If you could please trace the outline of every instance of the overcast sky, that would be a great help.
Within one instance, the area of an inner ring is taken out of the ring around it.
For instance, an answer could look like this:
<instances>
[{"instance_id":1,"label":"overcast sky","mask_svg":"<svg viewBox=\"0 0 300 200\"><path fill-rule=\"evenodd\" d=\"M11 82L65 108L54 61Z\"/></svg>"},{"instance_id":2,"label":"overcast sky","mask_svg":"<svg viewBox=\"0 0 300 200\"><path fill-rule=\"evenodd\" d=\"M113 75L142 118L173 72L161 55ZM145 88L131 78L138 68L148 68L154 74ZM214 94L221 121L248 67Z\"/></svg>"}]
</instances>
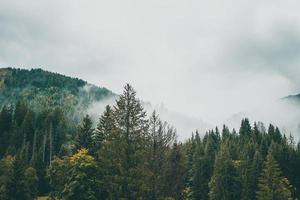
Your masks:
<instances>
[{"instance_id":1,"label":"overcast sky","mask_svg":"<svg viewBox=\"0 0 300 200\"><path fill-rule=\"evenodd\" d=\"M164 104L168 109L202 119L211 123L219 123L237 113L250 111L286 95L300 92L300 22L299 1L285 0L280 1L274 0L128 0L86 0L52 1L0 0L0 66L30 68L40 67L51 71L82 78L97 85L106 87L117 93L121 93L124 83L129 82L134 86L140 98L155 104Z\"/></svg>"}]
</instances>

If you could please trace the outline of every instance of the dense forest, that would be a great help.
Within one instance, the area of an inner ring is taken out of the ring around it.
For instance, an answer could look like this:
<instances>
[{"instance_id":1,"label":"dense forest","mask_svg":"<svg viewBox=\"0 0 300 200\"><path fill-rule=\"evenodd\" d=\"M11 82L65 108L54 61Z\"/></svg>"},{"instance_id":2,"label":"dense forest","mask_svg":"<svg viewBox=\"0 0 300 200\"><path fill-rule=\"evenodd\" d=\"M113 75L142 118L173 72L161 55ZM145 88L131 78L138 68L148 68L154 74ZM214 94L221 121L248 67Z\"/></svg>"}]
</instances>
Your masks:
<instances>
[{"instance_id":1,"label":"dense forest","mask_svg":"<svg viewBox=\"0 0 300 200\"><path fill-rule=\"evenodd\" d=\"M46 108L60 107L63 110L68 118L72 118L71 120L78 122L80 117L86 110L90 104L96 101L100 101L106 98L117 96L106 88L101 88L88 83L82 79L68 77L57 73L50 72L40 69L31 69L31 70L11 68L0 68L0 107L9 104L15 104L20 101L25 102L33 110L38 112Z\"/></svg>"},{"instance_id":2,"label":"dense forest","mask_svg":"<svg viewBox=\"0 0 300 200\"><path fill-rule=\"evenodd\" d=\"M176 128L161 120L156 112L146 113L133 88L128 83L113 105L107 105L104 112L99 114L100 118L96 122L88 115L84 115L80 122L74 121L64 107L60 104L36 108L28 99L3 103L0 114L0 200L29 200L46 195L48 199L83 200L119 199L180 200L206 200L233 200L237 199L252 200L284 200L300 198L300 143L295 142L292 136L281 134L280 129L271 124L266 127L262 122L256 122L252 123L246 118L242 120L239 130L230 130L226 125L210 130L203 136L196 131L187 141L177 141ZM19 87L23 87L24 83L19 83Z\"/></svg>"}]
</instances>

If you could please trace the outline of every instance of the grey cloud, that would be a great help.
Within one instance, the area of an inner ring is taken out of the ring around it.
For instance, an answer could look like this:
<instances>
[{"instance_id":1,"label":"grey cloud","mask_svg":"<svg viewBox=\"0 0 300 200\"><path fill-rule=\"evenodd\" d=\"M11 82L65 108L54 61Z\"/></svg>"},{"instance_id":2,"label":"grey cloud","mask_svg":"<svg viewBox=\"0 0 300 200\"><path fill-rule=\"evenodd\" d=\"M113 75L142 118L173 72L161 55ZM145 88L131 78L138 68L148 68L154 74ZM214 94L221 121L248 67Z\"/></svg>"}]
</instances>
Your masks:
<instances>
[{"instance_id":1,"label":"grey cloud","mask_svg":"<svg viewBox=\"0 0 300 200\"><path fill-rule=\"evenodd\" d=\"M129 82L135 87L140 98L158 105L163 102L170 111L182 113L196 120L202 119L211 124L219 124L235 113L252 110L275 99L300 90L297 84L299 48L300 42L297 29L293 25L300 24L299 4L291 0L281 1L211 0L190 1L178 0L146 0L76 1L66 0L58 2L44 0L40 1L26 0L1 0L0 5L0 65L26 68L37 67L81 78L98 85L107 87L117 93L121 92L123 84ZM192 129L201 128L193 124Z\"/></svg>"},{"instance_id":2,"label":"grey cloud","mask_svg":"<svg viewBox=\"0 0 300 200\"><path fill-rule=\"evenodd\" d=\"M273 29L269 34L269 36L261 38L256 36L249 37L244 38L244 40L234 45L235 47L231 53L233 54L229 56L230 60L235 63L237 67L250 71L262 71L267 70L268 72L281 74L286 77L290 80L297 84L300 83L299 77L300 73L300 30L294 27L282 25L280 26L276 25Z\"/></svg>"}]
</instances>

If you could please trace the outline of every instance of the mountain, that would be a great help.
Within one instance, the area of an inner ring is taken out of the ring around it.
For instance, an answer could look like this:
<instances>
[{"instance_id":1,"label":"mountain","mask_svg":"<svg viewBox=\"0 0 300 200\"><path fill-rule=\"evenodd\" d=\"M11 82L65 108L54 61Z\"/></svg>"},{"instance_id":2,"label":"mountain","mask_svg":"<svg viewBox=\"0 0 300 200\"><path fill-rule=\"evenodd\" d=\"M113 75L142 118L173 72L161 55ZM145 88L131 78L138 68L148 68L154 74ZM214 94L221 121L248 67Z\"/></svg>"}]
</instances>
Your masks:
<instances>
[{"instance_id":1,"label":"mountain","mask_svg":"<svg viewBox=\"0 0 300 200\"><path fill-rule=\"evenodd\" d=\"M287 101L289 101L295 103L300 103L300 94L295 94L297 95L290 95L283 98L282 99L282 100Z\"/></svg>"},{"instance_id":2,"label":"mountain","mask_svg":"<svg viewBox=\"0 0 300 200\"><path fill-rule=\"evenodd\" d=\"M9 104L14 104L18 101L23 101L30 105L32 109L39 110L57 107L63 108L70 116L74 116L74 113L82 112L88 108L95 101L99 102L110 97L117 96L113 92L105 88L90 84L83 80L66 76L56 73L54 73L40 69L30 69L32 70L9 68L0 68L0 107Z\"/></svg>"}]
</instances>

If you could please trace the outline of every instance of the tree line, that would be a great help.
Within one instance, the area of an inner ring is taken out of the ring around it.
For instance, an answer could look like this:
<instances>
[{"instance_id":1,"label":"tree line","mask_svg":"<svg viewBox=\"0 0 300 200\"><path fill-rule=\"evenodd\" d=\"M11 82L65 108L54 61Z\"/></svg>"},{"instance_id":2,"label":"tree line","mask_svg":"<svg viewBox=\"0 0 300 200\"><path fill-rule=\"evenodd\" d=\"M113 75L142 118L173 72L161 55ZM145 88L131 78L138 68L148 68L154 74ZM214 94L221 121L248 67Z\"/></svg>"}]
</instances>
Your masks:
<instances>
[{"instance_id":1,"label":"tree line","mask_svg":"<svg viewBox=\"0 0 300 200\"><path fill-rule=\"evenodd\" d=\"M292 136L282 135L279 129L271 124L267 129L262 122L255 122L252 126L248 119L243 119L239 130L230 130L225 124L220 131L218 126L201 137L197 131L187 140L182 142L176 141L176 130L166 122L162 121L155 111L148 116L134 90L128 83L114 105L107 105L104 111L95 126L91 118L87 115L83 118L82 122L78 125L67 118L64 110L58 107L37 111L32 110L24 102L19 102L14 106L4 106L0 113L0 199L7 200L36 199L38 195L47 195L49 199L83 200L104 199L118 199L181 200L185 199L198 200L230 200L237 199L254 200L282 200L299 198L300 178L300 143L296 144Z\"/></svg>"}]
</instances>

